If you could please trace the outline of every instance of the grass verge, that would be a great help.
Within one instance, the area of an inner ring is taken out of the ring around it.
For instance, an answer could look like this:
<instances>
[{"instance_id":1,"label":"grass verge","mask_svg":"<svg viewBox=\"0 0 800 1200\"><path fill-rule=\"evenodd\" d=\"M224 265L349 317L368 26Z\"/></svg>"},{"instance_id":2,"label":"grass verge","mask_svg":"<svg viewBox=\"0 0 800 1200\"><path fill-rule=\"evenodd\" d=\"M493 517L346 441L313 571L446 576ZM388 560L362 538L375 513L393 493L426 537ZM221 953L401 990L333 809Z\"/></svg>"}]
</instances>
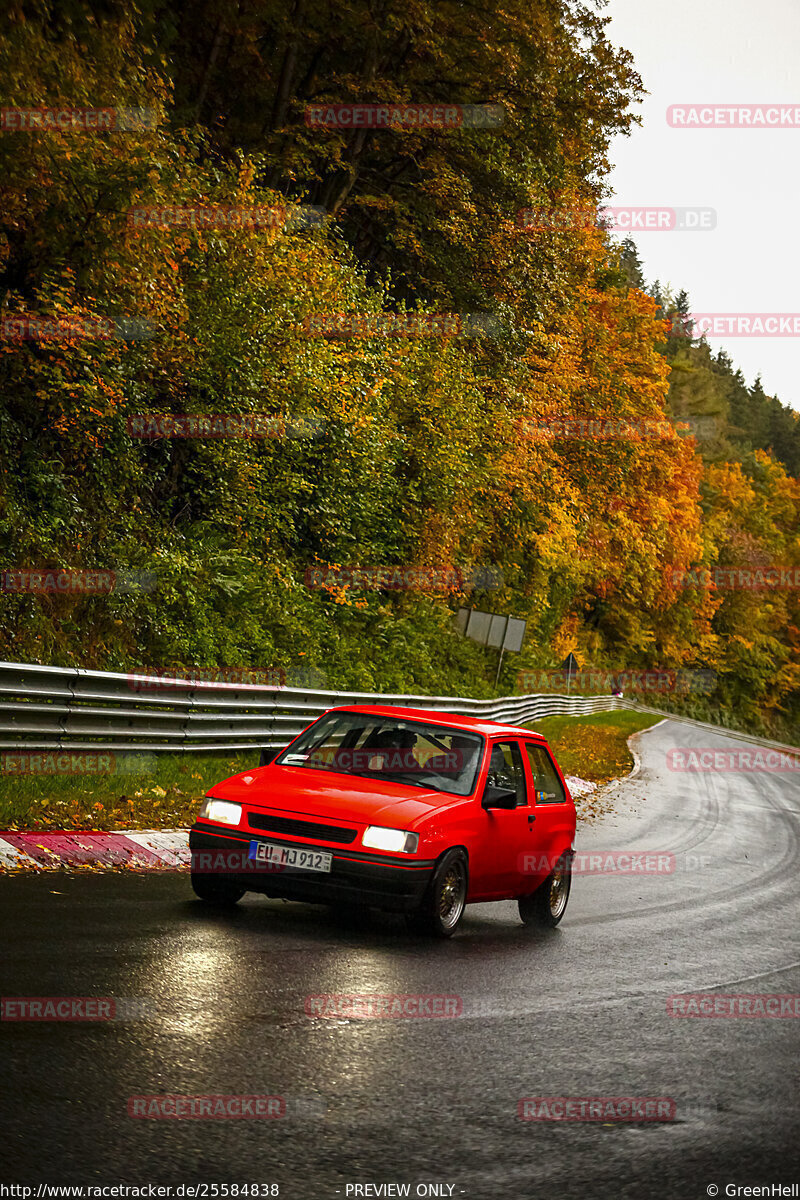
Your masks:
<instances>
[{"instance_id":1,"label":"grass verge","mask_svg":"<svg viewBox=\"0 0 800 1200\"><path fill-rule=\"evenodd\" d=\"M110 756L112 769L100 774L0 774L0 830L107 830L186 827L193 823L202 797L213 784L246 768L258 766L259 750L253 748L238 755L150 754ZM662 718L651 715L619 710L585 717L552 717L529 726L546 736L564 773L599 783L628 774L634 763L626 738Z\"/></svg>"},{"instance_id":2,"label":"grass verge","mask_svg":"<svg viewBox=\"0 0 800 1200\"><path fill-rule=\"evenodd\" d=\"M210 754L145 754L117 756L108 755L111 769L100 774L0 774L0 830L107 830L186 827L194 822L201 798L212 785L237 772L259 764L259 750L251 748L238 755Z\"/></svg>"},{"instance_id":3,"label":"grass verge","mask_svg":"<svg viewBox=\"0 0 800 1200\"><path fill-rule=\"evenodd\" d=\"M626 775L633 769L634 761L626 741L632 734L647 728L664 718L660 715L644 714L626 710L619 710L580 717L560 716L546 718L530 724L530 728L546 737L564 774L571 775L600 784Z\"/></svg>"}]
</instances>

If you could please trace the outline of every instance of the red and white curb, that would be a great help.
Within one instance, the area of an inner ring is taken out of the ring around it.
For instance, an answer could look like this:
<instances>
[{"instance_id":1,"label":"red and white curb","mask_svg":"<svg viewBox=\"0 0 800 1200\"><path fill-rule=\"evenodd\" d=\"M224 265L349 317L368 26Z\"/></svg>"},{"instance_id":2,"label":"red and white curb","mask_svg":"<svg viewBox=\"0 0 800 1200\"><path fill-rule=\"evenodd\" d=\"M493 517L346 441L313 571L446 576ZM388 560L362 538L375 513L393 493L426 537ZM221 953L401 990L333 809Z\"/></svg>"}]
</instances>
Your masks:
<instances>
[{"instance_id":1,"label":"red and white curb","mask_svg":"<svg viewBox=\"0 0 800 1200\"><path fill-rule=\"evenodd\" d=\"M187 829L106 832L78 831L27 832L0 831L0 869L56 870L68 867L96 867L166 870L186 869L190 860Z\"/></svg>"},{"instance_id":2,"label":"red and white curb","mask_svg":"<svg viewBox=\"0 0 800 1200\"><path fill-rule=\"evenodd\" d=\"M569 791L573 798L583 796L591 793L597 790L597 784L572 775L565 775L564 778L567 784Z\"/></svg>"},{"instance_id":3,"label":"red and white curb","mask_svg":"<svg viewBox=\"0 0 800 1200\"><path fill-rule=\"evenodd\" d=\"M88 868L172 870L187 869L190 863L188 829L98 832L96 831L0 832L0 872L11 870L57 870L67 868ZM568 775L566 779L573 796L578 797L596 790L597 785Z\"/></svg>"},{"instance_id":4,"label":"red and white curb","mask_svg":"<svg viewBox=\"0 0 800 1200\"><path fill-rule=\"evenodd\" d=\"M190 862L188 828L171 830L97 831L0 832L0 872L11 870L29 870L33 871L89 868L171 870L188 869ZM598 785L567 775L566 780L572 794L577 798L595 791Z\"/></svg>"}]
</instances>

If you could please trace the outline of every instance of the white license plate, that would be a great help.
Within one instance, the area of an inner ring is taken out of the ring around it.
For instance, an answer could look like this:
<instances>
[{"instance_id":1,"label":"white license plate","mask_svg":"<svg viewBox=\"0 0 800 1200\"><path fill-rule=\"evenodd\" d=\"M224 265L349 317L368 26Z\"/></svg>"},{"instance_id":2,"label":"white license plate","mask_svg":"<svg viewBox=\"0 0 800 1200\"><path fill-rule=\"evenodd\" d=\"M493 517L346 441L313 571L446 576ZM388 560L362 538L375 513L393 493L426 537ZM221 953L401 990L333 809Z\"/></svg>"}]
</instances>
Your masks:
<instances>
[{"instance_id":1,"label":"white license plate","mask_svg":"<svg viewBox=\"0 0 800 1200\"><path fill-rule=\"evenodd\" d=\"M249 857L257 862L267 862L274 865L320 872L331 872L332 853L309 848L295 848L282 846L274 843L251 841L249 851Z\"/></svg>"}]
</instances>

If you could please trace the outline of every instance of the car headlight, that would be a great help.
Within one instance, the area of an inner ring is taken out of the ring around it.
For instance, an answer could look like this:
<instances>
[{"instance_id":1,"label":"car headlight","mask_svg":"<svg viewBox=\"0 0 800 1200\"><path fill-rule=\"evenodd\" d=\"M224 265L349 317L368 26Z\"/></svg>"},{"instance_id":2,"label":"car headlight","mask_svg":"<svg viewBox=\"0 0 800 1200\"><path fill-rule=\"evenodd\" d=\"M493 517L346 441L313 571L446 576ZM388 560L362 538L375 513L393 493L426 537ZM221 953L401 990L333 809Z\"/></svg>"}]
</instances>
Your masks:
<instances>
[{"instance_id":1,"label":"car headlight","mask_svg":"<svg viewBox=\"0 0 800 1200\"><path fill-rule=\"evenodd\" d=\"M390 828L370 826L364 831L362 838L362 844L366 847L387 851L415 853L419 842L419 834L404 831Z\"/></svg>"},{"instance_id":2,"label":"car headlight","mask_svg":"<svg viewBox=\"0 0 800 1200\"><path fill-rule=\"evenodd\" d=\"M203 802L200 809L199 817L231 825L239 825L243 809L240 805L208 796Z\"/></svg>"}]
</instances>

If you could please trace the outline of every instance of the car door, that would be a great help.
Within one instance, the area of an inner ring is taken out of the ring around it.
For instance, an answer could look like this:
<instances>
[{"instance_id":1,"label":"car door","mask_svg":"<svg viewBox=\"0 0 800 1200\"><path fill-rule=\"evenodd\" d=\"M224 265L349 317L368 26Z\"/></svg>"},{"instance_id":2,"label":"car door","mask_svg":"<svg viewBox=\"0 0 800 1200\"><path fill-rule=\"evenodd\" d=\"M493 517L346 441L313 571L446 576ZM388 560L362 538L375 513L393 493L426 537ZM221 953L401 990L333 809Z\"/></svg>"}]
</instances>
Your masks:
<instances>
[{"instance_id":1,"label":"car door","mask_svg":"<svg viewBox=\"0 0 800 1200\"><path fill-rule=\"evenodd\" d=\"M490 756L484 783L479 791L477 801L479 805L486 785L515 791L518 805L512 809L480 809L481 835L471 855L470 864L471 891L486 897L505 897L519 894L520 872L518 858L533 839L527 777L521 746L519 740L505 738L490 743Z\"/></svg>"},{"instance_id":2,"label":"car door","mask_svg":"<svg viewBox=\"0 0 800 1200\"><path fill-rule=\"evenodd\" d=\"M524 747L535 835L526 853L519 862L522 878L519 885L523 891L531 891L548 875L561 851L571 843L573 831L571 806L567 802L566 791L547 747L540 742L524 741Z\"/></svg>"}]
</instances>

